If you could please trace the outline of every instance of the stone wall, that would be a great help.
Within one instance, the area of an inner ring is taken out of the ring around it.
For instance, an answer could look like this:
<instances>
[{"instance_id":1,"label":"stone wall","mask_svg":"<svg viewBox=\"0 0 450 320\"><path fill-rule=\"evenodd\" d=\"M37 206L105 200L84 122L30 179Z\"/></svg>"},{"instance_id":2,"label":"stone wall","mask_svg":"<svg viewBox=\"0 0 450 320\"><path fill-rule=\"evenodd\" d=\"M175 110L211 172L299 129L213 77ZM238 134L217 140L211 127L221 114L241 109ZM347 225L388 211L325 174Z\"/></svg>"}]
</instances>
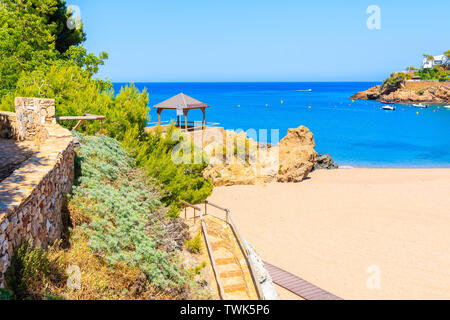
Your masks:
<instances>
[{"instance_id":1,"label":"stone wall","mask_svg":"<svg viewBox=\"0 0 450 320\"><path fill-rule=\"evenodd\" d=\"M46 134L45 129L45 125L49 123L56 123L55 116L55 103L53 99L32 98L18 97L15 100L15 107L18 127L17 130L18 140L23 141L23 140L44 139Z\"/></svg>"},{"instance_id":2,"label":"stone wall","mask_svg":"<svg viewBox=\"0 0 450 320\"><path fill-rule=\"evenodd\" d=\"M12 112L0 111L0 138L9 139L17 139L18 135L18 131L16 119L16 114Z\"/></svg>"},{"instance_id":3,"label":"stone wall","mask_svg":"<svg viewBox=\"0 0 450 320\"><path fill-rule=\"evenodd\" d=\"M44 248L61 237L62 228L61 207L62 209L65 194L70 193L74 176L74 148L72 135L69 131L54 123L54 101L47 99L17 98L16 103L17 117L9 116L8 119L17 121L4 126L19 127L17 139L35 139L41 132L45 131L45 139L39 141L39 146L34 150L33 155L8 177L0 183L0 286L4 286L4 276L15 250L23 240L32 242L35 246Z\"/></svg>"}]
</instances>

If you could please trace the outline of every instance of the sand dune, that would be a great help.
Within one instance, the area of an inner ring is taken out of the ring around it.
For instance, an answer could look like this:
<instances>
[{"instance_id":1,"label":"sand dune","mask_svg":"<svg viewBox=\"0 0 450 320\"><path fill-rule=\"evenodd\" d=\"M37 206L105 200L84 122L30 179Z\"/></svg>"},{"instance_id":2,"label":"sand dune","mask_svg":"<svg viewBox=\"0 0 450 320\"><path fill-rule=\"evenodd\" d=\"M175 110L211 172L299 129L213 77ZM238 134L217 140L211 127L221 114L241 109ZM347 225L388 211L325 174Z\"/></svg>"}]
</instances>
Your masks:
<instances>
[{"instance_id":1,"label":"sand dune","mask_svg":"<svg viewBox=\"0 0 450 320\"><path fill-rule=\"evenodd\" d=\"M317 171L312 173L310 179L298 184L283 184L275 183L264 186L240 186L216 188L209 200L230 208L243 236L256 247L263 259L297 275L345 299L450 299L450 169L355 169L351 170ZM281 289L282 298L293 298Z\"/></svg>"}]
</instances>

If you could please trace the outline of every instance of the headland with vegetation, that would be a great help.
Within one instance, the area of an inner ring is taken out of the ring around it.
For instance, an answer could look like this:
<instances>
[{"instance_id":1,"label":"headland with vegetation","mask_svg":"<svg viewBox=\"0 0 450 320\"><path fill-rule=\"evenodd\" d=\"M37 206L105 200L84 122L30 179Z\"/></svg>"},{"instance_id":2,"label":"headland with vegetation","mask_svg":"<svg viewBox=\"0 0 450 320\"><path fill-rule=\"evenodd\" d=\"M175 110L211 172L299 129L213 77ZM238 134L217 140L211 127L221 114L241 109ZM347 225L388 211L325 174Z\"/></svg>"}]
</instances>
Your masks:
<instances>
[{"instance_id":1,"label":"headland with vegetation","mask_svg":"<svg viewBox=\"0 0 450 320\"><path fill-rule=\"evenodd\" d=\"M389 78L385 79L381 84L362 92L357 93L349 98L354 99L361 99L385 101L389 101L401 103L413 103L418 102L444 104L450 102L450 49L443 54L446 58L445 62L426 67L416 68L410 65L405 72L395 72L391 74ZM435 61L432 55L424 54L424 63Z\"/></svg>"}]
</instances>

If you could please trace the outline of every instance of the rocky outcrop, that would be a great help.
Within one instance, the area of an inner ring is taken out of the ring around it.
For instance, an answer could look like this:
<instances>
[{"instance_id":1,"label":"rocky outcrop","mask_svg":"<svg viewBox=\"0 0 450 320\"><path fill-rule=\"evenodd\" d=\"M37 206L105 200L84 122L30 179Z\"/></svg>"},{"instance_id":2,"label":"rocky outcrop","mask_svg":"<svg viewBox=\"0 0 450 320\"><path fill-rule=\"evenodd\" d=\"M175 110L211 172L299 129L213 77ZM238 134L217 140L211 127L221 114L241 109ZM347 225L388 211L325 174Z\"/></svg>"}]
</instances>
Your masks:
<instances>
[{"instance_id":1,"label":"rocky outcrop","mask_svg":"<svg viewBox=\"0 0 450 320\"><path fill-rule=\"evenodd\" d=\"M387 95L382 96L383 99L387 99L398 102L411 103L419 102L432 103L446 103L450 102L450 88L446 86L435 86L420 90L415 91L405 90L398 90Z\"/></svg>"},{"instance_id":2,"label":"rocky outcrop","mask_svg":"<svg viewBox=\"0 0 450 320\"><path fill-rule=\"evenodd\" d=\"M374 100L378 99L379 95L380 87L379 85L374 87L373 87L365 91L359 92L350 97L350 99L355 99L370 100Z\"/></svg>"},{"instance_id":3,"label":"rocky outcrop","mask_svg":"<svg viewBox=\"0 0 450 320\"><path fill-rule=\"evenodd\" d=\"M272 155L270 148L258 148L258 143L252 139L247 137L245 132L236 133L235 131L228 130L224 132L224 138L218 139L204 147L204 152L208 154L210 164L203 172L204 177L211 180L215 186L252 185L271 181L276 175L278 171L278 161L276 157Z\"/></svg>"},{"instance_id":4,"label":"rocky outcrop","mask_svg":"<svg viewBox=\"0 0 450 320\"><path fill-rule=\"evenodd\" d=\"M289 129L286 137L281 140L278 146L279 150L279 154L280 166L277 177L277 181L282 182L300 182L304 180L313 169L316 159L315 144L313 135L309 129L303 126L296 129Z\"/></svg>"},{"instance_id":5,"label":"rocky outcrop","mask_svg":"<svg viewBox=\"0 0 450 320\"><path fill-rule=\"evenodd\" d=\"M215 186L221 186L244 185L253 185L257 183L258 179L256 174L256 170L251 165L247 164L234 163L232 164L228 164L210 165L204 170L203 175L206 179L210 179Z\"/></svg>"},{"instance_id":6,"label":"rocky outcrop","mask_svg":"<svg viewBox=\"0 0 450 320\"><path fill-rule=\"evenodd\" d=\"M450 84L446 83L432 82L416 82L414 87L409 85L408 83L405 83L399 87L394 88L387 86L383 87L379 85L362 92L357 93L349 98L354 99L377 100L381 101L388 100L400 103L414 103L418 102L431 103L450 103Z\"/></svg>"},{"instance_id":7,"label":"rocky outcrop","mask_svg":"<svg viewBox=\"0 0 450 320\"><path fill-rule=\"evenodd\" d=\"M314 166L316 157L314 137L308 128L302 126L296 129L289 129L287 136L281 140L277 146L263 145L257 143L253 140L246 137L245 133L238 134L232 131L227 131L225 144L229 143L225 148L219 143L209 145L203 149L209 156L210 160L210 164L203 172L204 177L211 180L215 186L247 185L262 184L274 181L285 182L300 182L304 180L312 170ZM235 142L242 147L235 147Z\"/></svg>"},{"instance_id":8,"label":"rocky outcrop","mask_svg":"<svg viewBox=\"0 0 450 320\"><path fill-rule=\"evenodd\" d=\"M333 160L331 156L328 154L324 155L317 155L316 160L315 167L314 165L314 170L327 170L338 169L339 167Z\"/></svg>"}]
</instances>

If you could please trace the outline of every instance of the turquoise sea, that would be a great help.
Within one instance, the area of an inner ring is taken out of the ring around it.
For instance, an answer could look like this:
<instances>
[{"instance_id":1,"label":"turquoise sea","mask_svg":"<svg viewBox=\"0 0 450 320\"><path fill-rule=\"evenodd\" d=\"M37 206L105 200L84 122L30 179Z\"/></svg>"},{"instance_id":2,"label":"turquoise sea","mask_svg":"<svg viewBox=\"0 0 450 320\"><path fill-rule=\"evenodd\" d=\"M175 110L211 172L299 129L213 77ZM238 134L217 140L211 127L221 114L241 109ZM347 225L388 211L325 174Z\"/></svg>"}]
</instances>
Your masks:
<instances>
[{"instance_id":1,"label":"turquoise sea","mask_svg":"<svg viewBox=\"0 0 450 320\"><path fill-rule=\"evenodd\" d=\"M290 83L135 83L140 90L146 87L149 93L151 106L182 92L210 105L207 111L207 121L220 123L227 129L280 129L280 139L286 135L288 128L295 128L301 125L307 126L314 134L318 153L328 153L341 165L363 167L450 167L450 109L434 106L427 109L419 109L406 105L396 105L397 111L380 111L381 103L374 101L357 100L353 102L348 98L356 92L365 90L379 83L359 82L327 82L313 83L302 82ZM201 110L192 110L187 117L191 121L202 120ZM176 112L167 110L162 113L162 120L176 119ZM156 111L152 109L150 113L151 121L157 121ZM114 86L117 93L123 84L115 82Z\"/></svg>"}]
</instances>

